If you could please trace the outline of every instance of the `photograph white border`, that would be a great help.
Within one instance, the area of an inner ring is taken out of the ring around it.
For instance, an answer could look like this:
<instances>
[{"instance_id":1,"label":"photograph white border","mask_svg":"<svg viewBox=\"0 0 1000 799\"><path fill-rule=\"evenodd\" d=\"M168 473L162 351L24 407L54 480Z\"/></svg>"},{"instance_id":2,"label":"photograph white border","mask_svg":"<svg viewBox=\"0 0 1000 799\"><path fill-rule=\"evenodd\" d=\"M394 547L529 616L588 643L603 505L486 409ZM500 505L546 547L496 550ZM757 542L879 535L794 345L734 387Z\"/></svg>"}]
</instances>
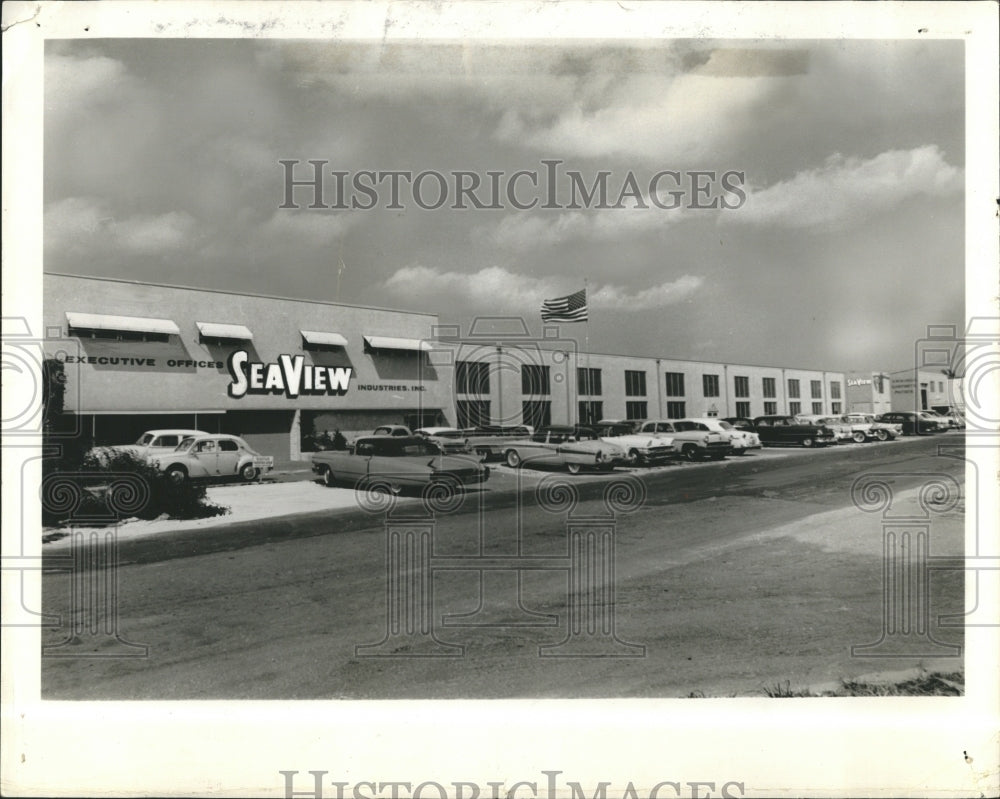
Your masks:
<instances>
[{"instance_id":1,"label":"photograph white border","mask_svg":"<svg viewBox=\"0 0 1000 799\"><path fill-rule=\"evenodd\" d=\"M996 627L966 629L966 696L959 698L753 700L749 699L247 702L41 702L38 628L3 628L3 795L142 795L285 796L281 770L299 770L296 791L310 789L309 769L327 771L324 796L335 796L332 781L434 781L444 784L537 781L541 797L545 771L561 771L560 781L578 781L591 796L597 784L610 781L609 798L631 781L641 793L660 781L715 782L715 797L725 782L742 783L744 796L975 796L996 794L998 738L998 640ZM3 86L3 315L26 318L31 332L41 335L43 58L45 39L126 37L271 38L330 38L371 40L730 38L751 39L962 39L966 47L966 318L997 318L998 93L997 5L993 3L704 3L700 2L416 3L315 3L201 2L8 3L3 6L4 45ZM41 542L33 514L21 526L22 479L17 457L3 458L4 554L18 548L20 540ZM980 519L997 519L996 485L980 485ZM967 552L979 534L980 550L996 554L996 529L967 531ZM998 474L995 448L974 452L981 476ZM40 579L37 571L26 580L26 605L40 607ZM3 605L19 601L20 582L4 572Z\"/></svg>"}]
</instances>

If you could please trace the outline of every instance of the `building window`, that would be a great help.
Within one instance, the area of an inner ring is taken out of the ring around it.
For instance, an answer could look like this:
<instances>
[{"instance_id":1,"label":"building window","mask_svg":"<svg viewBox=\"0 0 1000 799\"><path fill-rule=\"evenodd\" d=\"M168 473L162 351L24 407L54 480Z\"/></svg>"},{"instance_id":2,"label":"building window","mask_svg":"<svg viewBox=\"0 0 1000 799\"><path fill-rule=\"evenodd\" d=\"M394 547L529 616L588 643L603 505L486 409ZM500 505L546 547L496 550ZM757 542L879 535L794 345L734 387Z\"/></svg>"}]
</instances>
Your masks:
<instances>
[{"instance_id":1,"label":"building window","mask_svg":"<svg viewBox=\"0 0 1000 799\"><path fill-rule=\"evenodd\" d=\"M812 414L822 414L823 410L823 402L812 402Z\"/></svg>"},{"instance_id":2,"label":"building window","mask_svg":"<svg viewBox=\"0 0 1000 799\"><path fill-rule=\"evenodd\" d=\"M772 401L772 402L764 401L764 415L777 415L777 403Z\"/></svg>"},{"instance_id":3,"label":"building window","mask_svg":"<svg viewBox=\"0 0 1000 799\"><path fill-rule=\"evenodd\" d=\"M600 396L602 393L601 370L596 368L577 368L578 388L578 394L582 396Z\"/></svg>"},{"instance_id":4,"label":"building window","mask_svg":"<svg viewBox=\"0 0 1000 799\"><path fill-rule=\"evenodd\" d=\"M776 379L772 377L766 377L762 379L763 396L766 398L776 398Z\"/></svg>"},{"instance_id":5,"label":"building window","mask_svg":"<svg viewBox=\"0 0 1000 799\"><path fill-rule=\"evenodd\" d=\"M456 400L456 413L457 427L462 428L485 426L491 424L491 417L490 400Z\"/></svg>"},{"instance_id":6,"label":"building window","mask_svg":"<svg viewBox=\"0 0 1000 799\"><path fill-rule=\"evenodd\" d=\"M841 383L837 381L831 381L830 386L830 395L832 399L841 399Z\"/></svg>"},{"instance_id":7,"label":"building window","mask_svg":"<svg viewBox=\"0 0 1000 799\"><path fill-rule=\"evenodd\" d=\"M625 370L625 390L626 396L646 396L646 372L635 370Z\"/></svg>"},{"instance_id":8,"label":"building window","mask_svg":"<svg viewBox=\"0 0 1000 799\"><path fill-rule=\"evenodd\" d=\"M801 402L789 402L789 414L793 415L797 415L801 413Z\"/></svg>"},{"instance_id":9,"label":"building window","mask_svg":"<svg viewBox=\"0 0 1000 799\"><path fill-rule=\"evenodd\" d=\"M938 384L938 391L943 393L944 389L944 385L943 381L939 381Z\"/></svg>"},{"instance_id":10,"label":"building window","mask_svg":"<svg viewBox=\"0 0 1000 799\"><path fill-rule=\"evenodd\" d=\"M736 412L736 416L742 418L750 418L751 413L750 402L744 401L735 402Z\"/></svg>"},{"instance_id":11,"label":"building window","mask_svg":"<svg viewBox=\"0 0 1000 799\"><path fill-rule=\"evenodd\" d=\"M818 380L811 380L811 399L822 399L822 381Z\"/></svg>"},{"instance_id":12,"label":"building window","mask_svg":"<svg viewBox=\"0 0 1000 799\"><path fill-rule=\"evenodd\" d=\"M522 403L522 424L530 426L536 430L551 424L551 402L546 400L524 400Z\"/></svg>"},{"instance_id":13,"label":"building window","mask_svg":"<svg viewBox=\"0 0 1000 799\"><path fill-rule=\"evenodd\" d=\"M788 379L788 397L796 399L800 398L800 384L798 379Z\"/></svg>"},{"instance_id":14,"label":"building window","mask_svg":"<svg viewBox=\"0 0 1000 799\"><path fill-rule=\"evenodd\" d=\"M600 401L580 401L578 404L578 414L579 424L585 425L594 424L602 418L603 414L603 403Z\"/></svg>"},{"instance_id":15,"label":"building window","mask_svg":"<svg viewBox=\"0 0 1000 799\"><path fill-rule=\"evenodd\" d=\"M684 379L684 373L665 372L666 390L666 396L673 397L681 397L685 396Z\"/></svg>"},{"instance_id":16,"label":"building window","mask_svg":"<svg viewBox=\"0 0 1000 799\"><path fill-rule=\"evenodd\" d=\"M838 415L842 413L842 406L840 402L831 402L831 412Z\"/></svg>"},{"instance_id":17,"label":"building window","mask_svg":"<svg viewBox=\"0 0 1000 799\"><path fill-rule=\"evenodd\" d=\"M746 398L750 396L749 377L743 376L734 377L734 396Z\"/></svg>"},{"instance_id":18,"label":"building window","mask_svg":"<svg viewBox=\"0 0 1000 799\"><path fill-rule=\"evenodd\" d=\"M683 418L686 416L685 407L685 402L681 401L669 401L666 403L667 413L667 418L675 419L678 418Z\"/></svg>"},{"instance_id":19,"label":"building window","mask_svg":"<svg viewBox=\"0 0 1000 799\"><path fill-rule=\"evenodd\" d=\"M546 395L550 394L549 367L544 365L524 364L521 368L522 394L527 395Z\"/></svg>"},{"instance_id":20,"label":"building window","mask_svg":"<svg viewBox=\"0 0 1000 799\"><path fill-rule=\"evenodd\" d=\"M715 374L705 374L703 377L703 397L719 397L719 376Z\"/></svg>"},{"instance_id":21,"label":"building window","mask_svg":"<svg viewBox=\"0 0 1000 799\"><path fill-rule=\"evenodd\" d=\"M626 401L626 418L629 420L638 420L647 418L647 401Z\"/></svg>"},{"instance_id":22,"label":"building window","mask_svg":"<svg viewBox=\"0 0 1000 799\"><path fill-rule=\"evenodd\" d=\"M456 393L463 394L490 394L490 383L489 364L484 362L457 361L455 375L456 383Z\"/></svg>"}]
</instances>

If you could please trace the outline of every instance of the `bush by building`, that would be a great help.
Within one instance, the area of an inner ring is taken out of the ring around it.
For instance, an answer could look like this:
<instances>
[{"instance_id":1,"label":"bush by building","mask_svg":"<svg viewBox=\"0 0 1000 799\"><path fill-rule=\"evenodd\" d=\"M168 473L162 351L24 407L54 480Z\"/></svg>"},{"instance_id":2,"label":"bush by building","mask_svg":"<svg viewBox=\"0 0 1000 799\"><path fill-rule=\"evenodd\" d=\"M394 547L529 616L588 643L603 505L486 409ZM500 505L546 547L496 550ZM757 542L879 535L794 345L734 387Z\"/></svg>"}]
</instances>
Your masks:
<instances>
[{"instance_id":1,"label":"bush by building","mask_svg":"<svg viewBox=\"0 0 1000 799\"><path fill-rule=\"evenodd\" d=\"M164 515L176 519L206 518L228 513L228 508L211 503L207 498L205 486L187 481L175 483L134 453L110 447L91 449L82 454L71 449L63 457L46 460L42 484L42 523L47 526L64 523L111 524L127 518L154 519Z\"/></svg>"}]
</instances>

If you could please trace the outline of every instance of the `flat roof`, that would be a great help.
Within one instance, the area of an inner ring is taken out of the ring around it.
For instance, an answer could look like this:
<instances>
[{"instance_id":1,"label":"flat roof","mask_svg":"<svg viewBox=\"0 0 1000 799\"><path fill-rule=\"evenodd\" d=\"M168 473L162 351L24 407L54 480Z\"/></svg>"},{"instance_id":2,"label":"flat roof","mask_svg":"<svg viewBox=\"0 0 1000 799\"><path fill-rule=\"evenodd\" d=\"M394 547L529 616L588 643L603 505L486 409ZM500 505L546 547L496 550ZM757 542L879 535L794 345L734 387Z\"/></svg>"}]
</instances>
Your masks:
<instances>
[{"instance_id":1,"label":"flat roof","mask_svg":"<svg viewBox=\"0 0 1000 799\"><path fill-rule=\"evenodd\" d=\"M373 310L420 316L425 316L437 319L439 315L435 313L422 312L377 306L372 306L322 300L299 298L277 295L261 294L250 292L197 287L178 284L163 283L96 276L50 271L43 271L43 277L48 276L65 277L84 280L119 283L128 285L145 286L227 295L251 297L291 302Z\"/></svg>"}]
</instances>

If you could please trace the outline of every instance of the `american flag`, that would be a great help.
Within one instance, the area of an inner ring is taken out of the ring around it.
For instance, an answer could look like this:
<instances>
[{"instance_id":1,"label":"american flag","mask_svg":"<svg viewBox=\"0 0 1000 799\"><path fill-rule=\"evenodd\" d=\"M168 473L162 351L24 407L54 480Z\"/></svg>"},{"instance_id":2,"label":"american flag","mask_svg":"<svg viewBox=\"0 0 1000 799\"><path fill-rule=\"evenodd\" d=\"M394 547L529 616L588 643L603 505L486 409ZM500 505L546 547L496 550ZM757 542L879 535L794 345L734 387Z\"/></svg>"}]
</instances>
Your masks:
<instances>
[{"instance_id":1,"label":"american flag","mask_svg":"<svg viewBox=\"0 0 1000 799\"><path fill-rule=\"evenodd\" d=\"M586 294L586 288L567 296L543 301L541 309L542 322L587 322L588 314Z\"/></svg>"}]
</instances>

